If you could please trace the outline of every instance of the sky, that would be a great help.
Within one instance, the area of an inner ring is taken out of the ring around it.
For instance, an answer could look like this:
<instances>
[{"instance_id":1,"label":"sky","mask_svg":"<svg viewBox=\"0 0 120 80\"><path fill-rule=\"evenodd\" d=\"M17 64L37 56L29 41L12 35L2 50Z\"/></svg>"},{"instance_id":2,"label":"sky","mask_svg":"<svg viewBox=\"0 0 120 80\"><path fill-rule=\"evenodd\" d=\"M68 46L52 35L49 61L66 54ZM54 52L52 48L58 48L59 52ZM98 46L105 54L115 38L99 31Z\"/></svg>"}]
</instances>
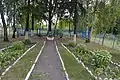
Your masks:
<instances>
[{"instance_id":1,"label":"sky","mask_svg":"<svg viewBox=\"0 0 120 80\"><path fill-rule=\"evenodd\" d=\"M55 16L57 15L53 16L52 21L55 23L57 20L57 16ZM1 15L0 18L0 24L2 25ZM46 24L46 22L44 21L42 21L45 26ZM7 18L7 17L5 14L4 18L5 16L5 22ZM65 13L65 15L69 15L69 13ZM48 25L48 22L47 23Z\"/></svg>"}]
</instances>

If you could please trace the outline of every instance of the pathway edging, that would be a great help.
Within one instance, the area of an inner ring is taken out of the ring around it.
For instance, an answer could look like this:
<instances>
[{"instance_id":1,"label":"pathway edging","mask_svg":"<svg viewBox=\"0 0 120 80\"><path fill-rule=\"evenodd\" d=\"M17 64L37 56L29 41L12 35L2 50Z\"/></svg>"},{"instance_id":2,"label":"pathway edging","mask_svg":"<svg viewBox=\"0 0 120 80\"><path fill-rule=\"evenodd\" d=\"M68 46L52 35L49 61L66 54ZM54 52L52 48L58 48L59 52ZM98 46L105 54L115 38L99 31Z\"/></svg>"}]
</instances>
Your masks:
<instances>
[{"instance_id":1,"label":"pathway edging","mask_svg":"<svg viewBox=\"0 0 120 80\"><path fill-rule=\"evenodd\" d=\"M0 77L1 80L1 77L5 75L17 62L24 56L28 53L26 52L28 52L33 48L37 45L36 44L34 45L30 48L23 54L11 65L4 71Z\"/></svg>"},{"instance_id":2,"label":"pathway edging","mask_svg":"<svg viewBox=\"0 0 120 80\"><path fill-rule=\"evenodd\" d=\"M1 51L11 47L13 46L6 46L8 47L1 48L0 51L1 53Z\"/></svg>"},{"instance_id":3,"label":"pathway edging","mask_svg":"<svg viewBox=\"0 0 120 80\"><path fill-rule=\"evenodd\" d=\"M61 62L63 69L65 73L66 79L69 80L70 80L67 72L62 58L58 49L56 42L55 43L56 49Z\"/></svg>"},{"instance_id":4,"label":"pathway edging","mask_svg":"<svg viewBox=\"0 0 120 80\"><path fill-rule=\"evenodd\" d=\"M41 49L34 62L30 70L26 76L24 80L28 80L36 64L38 60L38 59L40 56L45 46L46 41L44 41L44 44Z\"/></svg>"},{"instance_id":5,"label":"pathway edging","mask_svg":"<svg viewBox=\"0 0 120 80\"><path fill-rule=\"evenodd\" d=\"M66 48L62 42L61 44L63 47L64 48L75 58L77 62L82 64L82 65L88 72L88 74L89 72L91 76L92 76L97 80L97 77L93 75L93 74L88 68L88 66L87 68L81 60L78 60L78 59L67 47Z\"/></svg>"}]
</instances>

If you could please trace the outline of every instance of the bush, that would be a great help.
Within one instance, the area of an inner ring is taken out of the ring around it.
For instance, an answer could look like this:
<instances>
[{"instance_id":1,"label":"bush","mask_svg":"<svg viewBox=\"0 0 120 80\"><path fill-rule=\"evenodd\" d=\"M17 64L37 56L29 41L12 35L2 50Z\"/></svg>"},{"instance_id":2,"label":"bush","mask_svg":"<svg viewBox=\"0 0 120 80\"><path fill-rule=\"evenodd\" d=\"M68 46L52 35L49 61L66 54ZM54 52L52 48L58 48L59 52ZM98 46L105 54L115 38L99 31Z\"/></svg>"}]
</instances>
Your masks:
<instances>
[{"instance_id":1,"label":"bush","mask_svg":"<svg viewBox=\"0 0 120 80\"><path fill-rule=\"evenodd\" d=\"M25 49L24 43L21 41L16 41L18 42L14 42L12 45L12 47L14 50L18 50Z\"/></svg>"},{"instance_id":2,"label":"bush","mask_svg":"<svg viewBox=\"0 0 120 80\"><path fill-rule=\"evenodd\" d=\"M27 44L31 44L31 40L29 39L27 39L22 42L27 45Z\"/></svg>"},{"instance_id":3,"label":"bush","mask_svg":"<svg viewBox=\"0 0 120 80\"><path fill-rule=\"evenodd\" d=\"M10 63L11 65L11 62L15 60L19 57L25 52L25 48L23 43L20 41L16 42L15 41L12 45L12 47L7 48L1 52L0 53L0 70L7 67Z\"/></svg>"},{"instance_id":4,"label":"bush","mask_svg":"<svg viewBox=\"0 0 120 80\"><path fill-rule=\"evenodd\" d=\"M75 47L77 44L75 42L71 41L66 45L70 47Z\"/></svg>"},{"instance_id":5,"label":"bush","mask_svg":"<svg viewBox=\"0 0 120 80\"><path fill-rule=\"evenodd\" d=\"M86 45L85 45L81 43L79 44L75 47L75 52L80 53L81 53L81 50L84 54L84 51L87 51L87 49Z\"/></svg>"},{"instance_id":6,"label":"bush","mask_svg":"<svg viewBox=\"0 0 120 80\"><path fill-rule=\"evenodd\" d=\"M106 66L107 68L110 63L112 58L112 56L109 52L101 50L99 51L95 51L95 54L93 60L94 58L94 64L96 68L104 68L105 70Z\"/></svg>"}]
</instances>

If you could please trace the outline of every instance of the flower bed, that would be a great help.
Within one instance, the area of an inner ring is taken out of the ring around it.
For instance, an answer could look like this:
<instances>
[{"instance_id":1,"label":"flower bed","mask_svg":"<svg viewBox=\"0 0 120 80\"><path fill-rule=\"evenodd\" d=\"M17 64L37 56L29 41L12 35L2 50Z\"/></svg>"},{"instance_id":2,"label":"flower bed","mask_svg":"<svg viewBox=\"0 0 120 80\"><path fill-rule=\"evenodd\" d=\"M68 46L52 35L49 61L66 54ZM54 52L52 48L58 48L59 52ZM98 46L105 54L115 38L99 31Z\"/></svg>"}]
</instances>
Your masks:
<instances>
[{"instance_id":1,"label":"flower bed","mask_svg":"<svg viewBox=\"0 0 120 80\"><path fill-rule=\"evenodd\" d=\"M25 51L28 47L30 47L30 44L29 46L27 45L26 45L21 41L16 41L18 42L14 42L11 46L11 47L6 48L0 52L0 75L2 75L2 71L3 73L5 69L9 66L16 60L18 59L16 58L19 58Z\"/></svg>"},{"instance_id":2,"label":"flower bed","mask_svg":"<svg viewBox=\"0 0 120 80\"><path fill-rule=\"evenodd\" d=\"M97 77L97 80L109 80L109 79L113 80L117 79L115 80L120 80L120 67L116 66L115 64L111 63L112 57L108 51L101 50L93 51L89 51L86 46L87 45L81 44L76 44L72 42L71 44L71 42L67 44L64 44L75 56L78 60L83 62L86 68L87 68L91 71L93 75Z\"/></svg>"}]
</instances>

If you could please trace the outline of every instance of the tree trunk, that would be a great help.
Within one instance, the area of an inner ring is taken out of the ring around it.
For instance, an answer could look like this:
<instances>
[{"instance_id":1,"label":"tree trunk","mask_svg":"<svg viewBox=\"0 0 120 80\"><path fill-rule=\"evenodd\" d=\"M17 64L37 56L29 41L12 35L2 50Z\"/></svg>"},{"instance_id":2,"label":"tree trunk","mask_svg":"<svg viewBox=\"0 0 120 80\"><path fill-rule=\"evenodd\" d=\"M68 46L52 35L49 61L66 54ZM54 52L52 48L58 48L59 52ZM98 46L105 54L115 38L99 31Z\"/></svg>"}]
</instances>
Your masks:
<instances>
[{"instance_id":1,"label":"tree trunk","mask_svg":"<svg viewBox=\"0 0 120 80\"><path fill-rule=\"evenodd\" d=\"M0 11L2 22L4 30L4 41L9 41L8 38L7 27L5 21L3 10L3 6L2 8L3 4L2 6L2 1L0 1Z\"/></svg>"},{"instance_id":2,"label":"tree trunk","mask_svg":"<svg viewBox=\"0 0 120 80\"><path fill-rule=\"evenodd\" d=\"M16 28L13 28L13 33L12 38L16 38L15 37Z\"/></svg>"},{"instance_id":3,"label":"tree trunk","mask_svg":"<svg viewBox=\"0 0 120 80\"><path fill-rule=\"evenodd\" d=\"M75 43L76 41L76 33L77 21L77 1L76 0L75 5L74 18L74 23L73 21L74 29L74 39L73 39Z\"/></svg>"},{"instance_id":4,"label":"tree trunk","mask_svg":"<svg viewBox=\"0 0 120 80\"><path fill-rule=\"evenodd\" d=\"M102 41L102 45L104 45L105 37L106 33L104 33Z\"/></svg>"},{"instance_id":5,"label":"tree trunk","mask_svg":"<svg viewBox=\"0 0 120 80\"><path fill-rule=\"evenodd\" d=\"M69 23L69 32L71 38L71 31L70 24L70 20Z\"/></svg>"},{"instance_id":6,"label":"tree trunk","mask_svg":"<svg viewBox=\"0 0 120 80\"><path fill-rule=\"evenodd\" d=\"M34 14L32 14L32 25L31 36L35 35L34 34Z\"/></svg>"},{"instance_id":7,"label":"tree trunk","mask_svg":"<svg viewBox=\"0 0 120 80\"><path fill-rule=\"evenodd\" d=\"M58 18L57 16L57 20L55 24L54 33L54 37L55 35L56 30L57 26Z\"/></svg>"},{"instance_id":8,"label":"tree trunk","mask_svg":"<svg viewBox=\"0 0 120 80\"><path fill-rule=\"evenodd\" d=\"M28 8L26 20L26 24L25 35L25 39L28 39L28 35L29 27L29 8ZM30 4L30 0L28 0L28 7Z\"/></svg>"},{"instance_id":9,"label":"tree trunk","mask_svg":"<svg viewBox=\"0 0 120 80\"><path fill-rule=\"evenodd\" d=\"M34 13L32 13L32 25L31 36L35 35L34 34ZM32 4L34 7L34 0L32 0Z\"/></svg>"},{"instance_id":10,"label":"tree trunk","mask_svg":"<svg viewBox=\"0 0 120 80\"><path fill-rule=\"evenodd\" d=\"M92 32L92 27L89 27L88 30L88 34L87 38L86 43L90 43L91 42Z\"/></svg>"},{"instance_id":11,"label":"tree trunk","mask_svg":"<svg viewBox=\"0 0 120 80\"><path fill-rule=\"evenodd\" d=\"M27 13L26 24L25 35L25 39L28 39L28 35L29 27L29 13Z\"/></svg>"},{"instance_id":12,"label":"tree trunk","mask_svg":"<svg viewBox=\"0 0 120 80\"><path fill-rule=\"evenodd\" d=\"M94 40L95 44L96 42L97 34L96 33Z\"/></svg>"},{"instance_id":13,"label":"tree trunk","mask_svg":"<svg viewBox=\"0 0 120 80\"><path fill-rule=\"evenodd\" d=\"M15 1L14 3L14 9L13 22L13 33L12 38L15 38L16 27L15 24L15 16L16 14L15 15L16 11Z\"/></svg>"},{"instance_id":14,"label":"tree trunk","mask_svg":"<svg viewBox=\"0 0 120 80\"><path fill-rule=\"evenodd\" d=\"M52 23L52 0L50 0L49 5L49 13L48 26L48 33L52 31L51 25Z\"/></svg>"},{"instance_id":15,"label":"tree trunk","mask_svg":"<svg viewBox=\"0 0 120 80\"><path fill-rule=\"evenodd\" d=\"M112 48L114 48L116 39L116 35L114 35L113 43Z\"/></svg>"},{"instance_id":16,"label":"tree trunk","mask_svg":"<svg viewBox=\"0 0 120 80\"><path fill-rule=\"evenodd\" d=\"M1 15L2 23L3 23L4 33L4 41L9 41L8 38L7 27L5 21L4 15L2 11Z\"/></svg>"}]
</instances>

